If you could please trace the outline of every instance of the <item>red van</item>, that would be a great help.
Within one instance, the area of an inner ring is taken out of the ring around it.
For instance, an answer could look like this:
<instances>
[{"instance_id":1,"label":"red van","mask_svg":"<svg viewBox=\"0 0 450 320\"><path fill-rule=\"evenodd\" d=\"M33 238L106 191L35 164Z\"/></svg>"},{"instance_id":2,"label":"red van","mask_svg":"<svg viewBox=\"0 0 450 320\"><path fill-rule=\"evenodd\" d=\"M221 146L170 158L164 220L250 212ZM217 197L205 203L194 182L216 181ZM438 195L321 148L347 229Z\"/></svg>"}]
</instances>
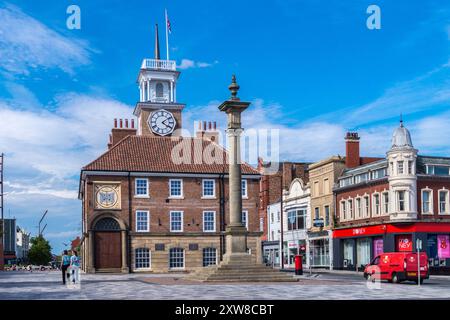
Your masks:
<instances>
[{"instance_id":1,"label":"red van","mask_svg":"<svg viewBox=\"0 0 450 320\"><path fill-rule=\"evenodd\" d=\"M418 255L417 253L409 252L391 252L387 253L383 253L374 258L372 262L364 267L364 277L368 280L376 281L374 279L387 280L390 282L397 283L407 280L418 282L418 260L417 262ZM420 252L420 282L422 283L424 279L429 279L429 271L428 258L426 252Z\"/></svg>"}]
</instances>

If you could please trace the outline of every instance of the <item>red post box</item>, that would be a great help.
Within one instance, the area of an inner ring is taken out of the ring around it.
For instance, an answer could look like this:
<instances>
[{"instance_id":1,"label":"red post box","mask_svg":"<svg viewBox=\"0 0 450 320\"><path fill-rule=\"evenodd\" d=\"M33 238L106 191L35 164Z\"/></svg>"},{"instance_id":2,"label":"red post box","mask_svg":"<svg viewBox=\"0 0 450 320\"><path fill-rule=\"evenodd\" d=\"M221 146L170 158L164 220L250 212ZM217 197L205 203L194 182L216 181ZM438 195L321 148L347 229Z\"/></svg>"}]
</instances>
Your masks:
<instances>
[{"instance_id":1,"label":"red post box","mask_svg":"<svg viewBox=\"0 0 450 320\"><path fill-rule=\"evenodd\" d=\"M302 257L301 255L296 255L295 258L295 275L301 275L303 274Z\"/></svg>"}]
</instances>

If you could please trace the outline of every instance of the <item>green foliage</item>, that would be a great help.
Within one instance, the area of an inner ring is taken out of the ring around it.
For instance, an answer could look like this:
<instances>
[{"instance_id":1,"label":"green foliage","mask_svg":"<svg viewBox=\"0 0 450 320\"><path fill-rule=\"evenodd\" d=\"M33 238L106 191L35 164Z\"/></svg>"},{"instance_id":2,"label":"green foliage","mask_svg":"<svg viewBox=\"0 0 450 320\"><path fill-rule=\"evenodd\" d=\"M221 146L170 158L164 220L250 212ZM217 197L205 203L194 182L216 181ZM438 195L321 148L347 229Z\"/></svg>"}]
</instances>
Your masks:
<instances>
[{"instance_id":1,"label":"green foliage","mask_svg":"<svg viewBox=\"0 0 450 320\"><path fill-rule=\"evenodd\" d=\"M52 258L51 251L51 247L48 241L41 235L40 236L34 237L30 240L31 246L28 256L30 263L36 265L48 265Z\"/></svg>"}]
</instances>

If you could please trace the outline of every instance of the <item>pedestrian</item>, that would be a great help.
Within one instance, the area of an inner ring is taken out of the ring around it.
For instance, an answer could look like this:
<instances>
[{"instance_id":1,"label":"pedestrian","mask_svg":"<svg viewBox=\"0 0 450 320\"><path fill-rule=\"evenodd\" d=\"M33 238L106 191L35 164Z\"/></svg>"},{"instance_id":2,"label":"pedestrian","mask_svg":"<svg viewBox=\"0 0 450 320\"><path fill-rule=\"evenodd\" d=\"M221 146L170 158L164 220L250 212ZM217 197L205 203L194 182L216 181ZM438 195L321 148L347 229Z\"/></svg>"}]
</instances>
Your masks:
<instances>
[{"instance_id":1,"label":"pedestrian","mask_svg":"<svg viewBox=\"0 0 450 320\"><path fill-rule=\"evenodd\" d=\"M80 261L76 250L74 250L72 251L72 255L70 258L70 266L71 270L72 278L71 277L72 284L79 284L80 281L79 276Z\"/></svg>"},{"instance_id":2,"label":"pedestrian","mask_svg":"<svg viewBox=\"0 0 450 320\"><path fill-rule=\"evenodd\" d=\"M66 277L69 278L69 273L68 275L67 270L70 265L70 258L68 254L67 250L64 250L62 257L61 264L62 275L63 285L67 284L66 283Z\"/></svg>"}]
</instances>

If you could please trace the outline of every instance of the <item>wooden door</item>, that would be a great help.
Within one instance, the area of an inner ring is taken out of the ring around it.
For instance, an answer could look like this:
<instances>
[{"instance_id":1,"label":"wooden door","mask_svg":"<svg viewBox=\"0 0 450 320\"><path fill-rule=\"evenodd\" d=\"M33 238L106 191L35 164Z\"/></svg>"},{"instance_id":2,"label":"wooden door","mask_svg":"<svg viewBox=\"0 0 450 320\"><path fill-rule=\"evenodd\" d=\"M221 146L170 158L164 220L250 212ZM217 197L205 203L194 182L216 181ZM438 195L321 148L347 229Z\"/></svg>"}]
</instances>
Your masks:
<instances>
[{"instance_id":1,"label":"wooden door","mask_svg":"<svg viewBox=\"0 0 450 320\"><path fill-rule=\"evenodd\" d=\"M121 239L120 232L115 232L95 231L95 268L98 269L117 268L121 268Z\"/></svg>"}]
</instances>

